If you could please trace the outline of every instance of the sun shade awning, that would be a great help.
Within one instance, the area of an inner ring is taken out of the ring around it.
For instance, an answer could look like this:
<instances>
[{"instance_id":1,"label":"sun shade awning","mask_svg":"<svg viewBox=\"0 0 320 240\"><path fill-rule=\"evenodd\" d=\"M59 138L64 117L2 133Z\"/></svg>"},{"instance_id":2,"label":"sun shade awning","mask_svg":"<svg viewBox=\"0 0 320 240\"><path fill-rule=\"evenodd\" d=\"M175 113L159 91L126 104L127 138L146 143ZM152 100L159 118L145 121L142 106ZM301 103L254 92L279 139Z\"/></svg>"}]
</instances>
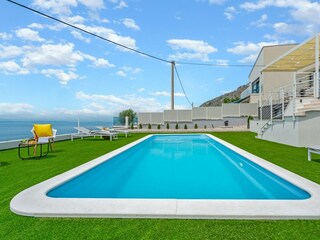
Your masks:
<instances>
[{"instance_id":1,"label":"sun shade awning","mask_svg":"<svg viewBox=\"0 0 320 240\"><path fill-rule=\"evenodd\" d=\"M316 47L317 37L315 36L314 36L309 39L295 47L274 61L269 64L263 69L262 68L262 72L280 72L297 71L311 65L315 63ZM319 41L318 42L318 52L319 50ZM319 39L319 35L318 34L318 39Z\"/></svg>"}]
</instances>

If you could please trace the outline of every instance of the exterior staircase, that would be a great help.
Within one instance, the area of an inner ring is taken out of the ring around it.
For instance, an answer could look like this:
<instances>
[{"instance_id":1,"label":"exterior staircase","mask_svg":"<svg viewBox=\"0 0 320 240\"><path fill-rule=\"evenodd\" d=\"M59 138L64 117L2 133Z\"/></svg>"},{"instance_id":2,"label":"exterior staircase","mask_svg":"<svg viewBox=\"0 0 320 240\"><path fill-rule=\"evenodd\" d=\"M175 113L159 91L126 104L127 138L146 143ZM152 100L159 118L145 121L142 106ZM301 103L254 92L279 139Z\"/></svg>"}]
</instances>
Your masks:
<instances>
[{"instance_id":1,"label":"exterior staircase","mask_svg":"<svg viewBox=\"0 0 320 240\"><path fill-rule=\"evenodd\" d=\"M296 108L296 116L305 116L307 111L320 111L320 99L316 98L311 98L309 99L304 99L300 102L297 103Z\"/></svg>"},{"instance_id":2,"label":"exterior staircase","mask_svg":"<svg viewBox=\"0 0 320 240\"><path fill-rule=\"evenodd\" d=\"M320 111L320 99L316 97L315 86L317 86L315 77L315 73L301 73L296 75L295 81L295 85L288 85L281 88L275 92L270 92L266 99L264 101L261 108L259 110L259 118L262 120L267 120L261 127L257 137L262 138L264 133L273 125L274 121L285 121L287 117L291 117L294 121L296 116L306 116L306 113L310 111Z\"/></svg>"}]
</instances>

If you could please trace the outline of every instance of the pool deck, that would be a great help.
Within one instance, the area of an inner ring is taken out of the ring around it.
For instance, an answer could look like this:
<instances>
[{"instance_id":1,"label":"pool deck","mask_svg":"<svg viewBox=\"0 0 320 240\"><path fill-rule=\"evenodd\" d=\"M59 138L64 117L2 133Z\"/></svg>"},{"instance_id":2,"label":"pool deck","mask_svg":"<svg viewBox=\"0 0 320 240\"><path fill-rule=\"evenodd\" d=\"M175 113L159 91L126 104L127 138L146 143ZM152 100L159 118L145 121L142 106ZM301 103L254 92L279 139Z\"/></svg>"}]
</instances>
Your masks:
<instances>
[{"instance_id":1,"label":"pool deck","mask_svg":"<svg viewBox=\"0 0 320 240\"><path fill-rule=\"evenodd\" d=\"M303 200L199 200L167 199L110 199L50 198L46 194L49 190L69 180L122 152L152 136L150 135L136 141L64 173L36 185L23 191L14 197L10 203L10 207L12 211L20 215L40 217L96 217L119 218L162 218L227 219L320 219L320 185L295 174L245 151L211 135L206 134L211 138L221 143L261 166L286 180L310 193L311 198Z\"/></svg>"}]
</instances>

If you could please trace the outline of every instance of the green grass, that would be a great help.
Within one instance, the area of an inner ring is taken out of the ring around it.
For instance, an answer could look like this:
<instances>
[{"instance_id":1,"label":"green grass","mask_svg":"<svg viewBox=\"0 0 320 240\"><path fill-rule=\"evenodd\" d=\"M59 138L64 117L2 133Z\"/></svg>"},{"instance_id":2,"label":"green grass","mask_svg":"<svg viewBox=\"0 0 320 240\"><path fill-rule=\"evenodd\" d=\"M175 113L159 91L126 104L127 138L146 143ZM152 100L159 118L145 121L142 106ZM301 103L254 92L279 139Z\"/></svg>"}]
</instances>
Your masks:
<instances>
[{"instance_id":1,"label":"green grass","mask_svg":"<svg viewBox=\"0 0 320 240\"><path fill-rule=\"evenodd\" d=\"M55 143L55 151L50 153L47 157L39 160L20 160L17 155L17 149L0 151L0 239L319 239L320 233L320 220L191 220L145 219L102 219L68 218L38 218L18 216L11 212L9 208L10 200L22 190L75 167L122 146L141 137L146 134L135 134L127 139L122 137L116 141L109 141L98 139L89 139L59 142ZM305 148L296 148L255 139L254 134L250 133L212 133L216 136L267 160L320 184L320 157L315 154L312 162L307 161L307 152Z\"/></svg>"}]
</instances>

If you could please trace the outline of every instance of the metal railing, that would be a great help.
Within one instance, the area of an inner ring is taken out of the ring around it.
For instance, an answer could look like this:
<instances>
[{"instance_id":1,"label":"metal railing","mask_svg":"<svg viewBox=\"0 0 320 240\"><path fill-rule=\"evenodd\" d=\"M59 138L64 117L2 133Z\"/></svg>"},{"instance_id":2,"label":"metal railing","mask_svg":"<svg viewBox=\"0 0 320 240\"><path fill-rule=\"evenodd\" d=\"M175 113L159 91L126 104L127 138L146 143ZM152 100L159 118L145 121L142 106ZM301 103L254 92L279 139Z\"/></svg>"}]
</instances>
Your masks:
<instances>
[{"instance_id":1,"label":"metal railing","mask_svg":"<svg viewBox=\"0 0 320 240\"><path fill-rule=\"evenodd\" d=\"M316 79L316 74L313 72L303 72L297 73L295 75L294 83L286 85L280 88L276 91L271 91L267 94L262 94L261 100L261 104L259 108L259 116L260 120L268 120L261 128L260 133L261 135L265 132L267 128L273 124L273 120L284 120L285 115L291 115L294 121L297 111L297 99L308 98L314 98L318 97L318 93L319 79Z\"/></svg>"}]
</instances>

